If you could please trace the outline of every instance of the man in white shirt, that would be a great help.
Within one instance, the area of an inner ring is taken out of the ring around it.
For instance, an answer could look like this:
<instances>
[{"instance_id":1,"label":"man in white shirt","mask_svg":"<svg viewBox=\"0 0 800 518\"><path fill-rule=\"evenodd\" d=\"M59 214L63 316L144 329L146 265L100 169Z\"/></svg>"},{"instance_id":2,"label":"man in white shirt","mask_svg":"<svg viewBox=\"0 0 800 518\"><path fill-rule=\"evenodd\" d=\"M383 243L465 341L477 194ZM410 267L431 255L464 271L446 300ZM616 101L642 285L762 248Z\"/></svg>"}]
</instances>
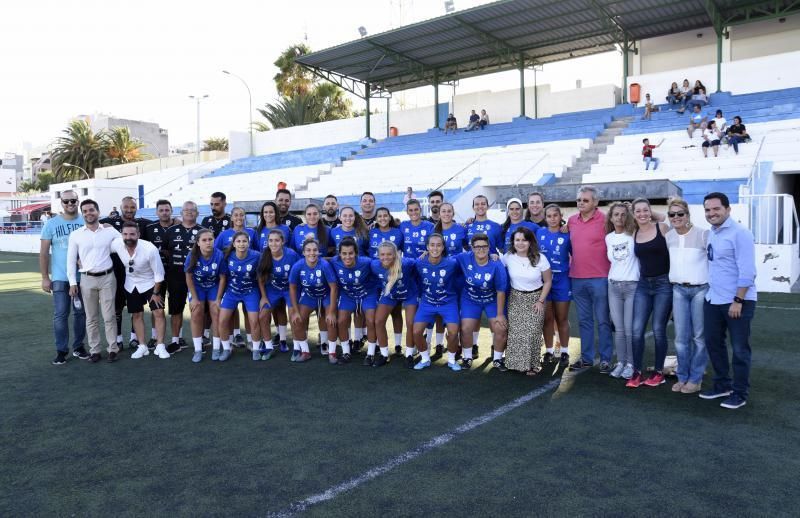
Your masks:
<instances>
[{"instance_id":1,"label":"man in white shirt","mask_svg":"<svg viewBox=\"0 0 800 518\"><path fill-rule=\"evenodd\" d=\"M108 345L108 362L115 362L118 358L119 349L117 342L115 311L116 280L113 274L113 265L110 254L112 241L121 235L112 227L106 227L99 224L99 208L97 203L89 198L80 203L85 226L72 232L69 237L67 260L67 275L70 287L69 292L72 297L82 294L86 317L86 326L88 341L90 348L90 362L97 363L101 358L99 323L99 314L102 313ZM78 270L82 274L80 280L80 289L77 277Z\"/></svg>"},{"instance_id":2,"label":"man in white shirt","mask_svg":"<svg viewBox=\"0 0 800 518\"><path fill-rule=\"evenodd\" d=\"M156 330L157 345L154 353L163 360L170 357L164 344L165 325L164 304L161 292L161 286L164 280L165 272L158 248L150 242L139 239L140 233L137 223L128 221L123 224L121 237L115 238L111 245L111 250L116 253L126 268L124 287L128 311L131 315L133 328L137 336L144 336L144 305L149 304ZM148 346L140 343L130 358L138 359L149 354Z\"/></svg>"}]
</instances>

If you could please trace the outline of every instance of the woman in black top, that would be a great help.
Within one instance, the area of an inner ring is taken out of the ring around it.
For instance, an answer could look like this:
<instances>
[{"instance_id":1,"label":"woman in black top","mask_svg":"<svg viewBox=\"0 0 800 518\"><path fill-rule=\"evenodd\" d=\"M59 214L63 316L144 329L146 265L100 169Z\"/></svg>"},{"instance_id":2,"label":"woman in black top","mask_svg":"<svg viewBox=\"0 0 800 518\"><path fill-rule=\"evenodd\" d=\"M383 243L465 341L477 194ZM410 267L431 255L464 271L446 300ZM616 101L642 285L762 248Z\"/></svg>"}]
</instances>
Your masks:
<instances>
[{"instance_id":1,"label":"woman in black top","mask_svg":"<svg viewBox=\"0 0 800 518\"><path fill-rule=\"evenodd\" d=\"M733 146L736 155L738 155L738 144L746 142L750 140L750 137L747 133L746 128L742 121L741 117L735 115L734 120L734 124L728 127L727 131L728 137L728 145Z\"/></svg>"},{"instance_id":2,"label":"woman in black top","mask_svg":"<svg viewBox=\"0 0 800 518\"><path fill-rule=\"evenodd\" d=\"M639 198L633 201L633 211L637 226L634 238L634 252L640 262L640 277L634 298L633 341L634 375L627 383L626 387L635 388L642 384L653 387L664 383L663 367L667 351L667 342L666 327L672 308L672 286L669 280L669 252L664 234L668 229L667 225L653 221L653 217L648 199ZM652 327L655 343L655 372L645 381L642 377L643 358L645 341L645 329L652 313L653 318Z\"/></svg>"}]
</instances>

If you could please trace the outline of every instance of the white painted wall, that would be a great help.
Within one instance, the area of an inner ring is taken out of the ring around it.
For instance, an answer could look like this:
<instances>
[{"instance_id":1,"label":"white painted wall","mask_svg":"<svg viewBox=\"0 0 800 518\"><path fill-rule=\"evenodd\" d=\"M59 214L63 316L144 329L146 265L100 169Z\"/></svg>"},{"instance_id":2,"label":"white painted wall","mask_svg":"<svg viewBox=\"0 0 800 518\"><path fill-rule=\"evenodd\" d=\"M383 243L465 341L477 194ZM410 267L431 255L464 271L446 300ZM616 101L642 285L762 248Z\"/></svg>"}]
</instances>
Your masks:
<instances>
[{"instance_id":1,"label":"white painted wall","mask_svg":"<svg viewBox=\"0 0 800 518\"><path fill-rule=\"evenodd\" d=\"M38 255L40 247L40 235L36 234L4 234L0 236L0 251L5 252L34 253Z\"/></svg>"},{"instance_id":2,"label":"white painted wall","mask_svg":"<svg viewBox=\"0 0 800 518\"><path fill-rule=\"evenodd\" d=\"M716 63L716 36L712 28L707 28L669 35L644 40L638 43L641 70L641 74L649 74ZM699 39L698 34L702 35Z\"/></svg>"},{"instance_id":3,"label":"white painted wall","mask_svg":"<svg viewBox=\"0 0 800 518\"><path fill-rule=\"evenodd\" d=\"M205 151L200 153L200 161L196 160L197 155L193 153L180 155L174 155L167 157L95 169L95 178L112 179L158 171L171 168L182 167L199 163L221 160L228 158L228 152L220 151Z\"/></svg>"},{"instance_id":4,"label":"white painted wall","mask_svg":"<svg viewBox=\"0 0 800 518\"><path fill-rule=\"evenodd\" d=\"M50 197L51 205L54 209L61 206L59 198L61 192L70 189L75 190L78 194L79 200L91 199L97 202L99 206L101 215L105 218L115 205L119 210L121 198L128 196L132 196L138 200L138 187L123 181L96 179L91 180L84 180L55 184L50 185Z\"/></svg>"},{"instance_id":5,"label":"white painted wall","mask_svg":"<svg viewBox=\"0 0 800 518\"><path fill-rule=\"evenodd\" d=\"M731 43L731 59L736 60L767 56L779 53L791 52L800 50L800 15L785 17L785 22L782 23L775 19L751 24L736 26L729 28Z\"/></svg>"}]
</instances>

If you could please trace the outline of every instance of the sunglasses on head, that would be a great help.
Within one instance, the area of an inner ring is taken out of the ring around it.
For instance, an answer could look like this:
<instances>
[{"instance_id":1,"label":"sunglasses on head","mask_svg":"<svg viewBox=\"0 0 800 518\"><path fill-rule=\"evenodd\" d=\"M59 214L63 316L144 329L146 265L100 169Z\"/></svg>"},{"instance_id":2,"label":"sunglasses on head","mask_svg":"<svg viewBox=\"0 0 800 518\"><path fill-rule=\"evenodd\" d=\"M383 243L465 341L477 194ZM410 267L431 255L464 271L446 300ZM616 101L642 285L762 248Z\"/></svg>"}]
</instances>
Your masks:
<instances>
[{"instance_id":1,"label":"sunglasses on head","mask_svg":"<svg viewBox=\"0 0 800 518\"><path fill-rule=\"evenodd\" d=\"M679 217L683 217L687 214L686 213L681 211L682 212L668 212L667 214L669 218Z\"/></svg>"},{"instance_id":2,"label":"sunglasses on head","mask_svg":"<svg viewBox=\"0 0 800 518\"><path fill-rule=\"evenodd\" d=\"M73 205L77 204L78 200L76 199L63 199L60 201L64 204L68 204Z\"/></svg>"}]
</instances>

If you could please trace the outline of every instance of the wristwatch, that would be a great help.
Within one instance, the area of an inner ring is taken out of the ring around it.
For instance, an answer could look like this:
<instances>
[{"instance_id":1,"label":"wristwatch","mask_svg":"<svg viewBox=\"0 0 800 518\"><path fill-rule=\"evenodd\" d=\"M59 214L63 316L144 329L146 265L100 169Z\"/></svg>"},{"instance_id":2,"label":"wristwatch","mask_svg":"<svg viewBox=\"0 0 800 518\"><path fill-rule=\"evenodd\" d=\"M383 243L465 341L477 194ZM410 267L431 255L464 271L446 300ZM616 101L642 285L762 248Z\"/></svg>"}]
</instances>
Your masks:
<instances>
[{"instance_id":1,"label":"wristwatch","mask_svg":"<svg viewBox=\"0 0 800 518\"><path fill-rule=\"evenodd\" d=\"M733 298L734 302L741 304L744 302L744 299L741 298L737 296L734 296Z\"/></svg>"}]
</instances>

